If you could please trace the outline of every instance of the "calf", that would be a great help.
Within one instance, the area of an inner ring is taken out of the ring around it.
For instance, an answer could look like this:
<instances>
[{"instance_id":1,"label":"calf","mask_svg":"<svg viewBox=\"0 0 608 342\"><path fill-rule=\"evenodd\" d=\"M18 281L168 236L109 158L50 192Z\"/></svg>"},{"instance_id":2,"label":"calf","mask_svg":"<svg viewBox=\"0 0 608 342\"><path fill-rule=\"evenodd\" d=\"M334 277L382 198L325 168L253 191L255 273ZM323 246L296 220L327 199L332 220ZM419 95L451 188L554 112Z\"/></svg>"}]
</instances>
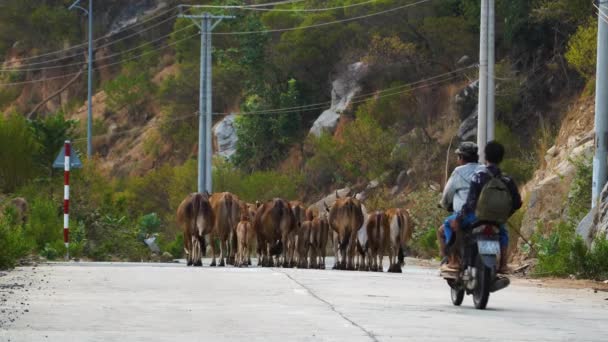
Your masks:
<instances>
[{"instance_id":1,"label":"calf","mask_svg":"<svg viewBox=\"0 0 608 342\"><path fill-rule=\"evenodd\" d=\"M413 232L413 223L407 211L400 209L388 209L386 212L386 216L389 223L389 243L387 247L389 252L389 267L388 272L401 273L404 262L404 248L411 239Z\"/></svg>"},{"instance_id":2,"label":"calf","mask_svg":"<svg viewBox=\"0 0 608 342\"><path fill-rule=\"evenodd\" d=\"M386 246L388 245L389 231L389 226L387 216L381 211L377 211L370 214L366 227L367 237L367 247L366 252L367 256L368 266L371 271L377 271L382 272L383 270L382 262L385 252Z\"/></svg>"},{"instance_id":3,"label":"calf","mask_svg":"<svg viewBox=\"0 0 608 342\"><path fill-rule=\"evenodd\" d=\"M251 264L250 257L250 253L251 249L255 243L256 237L251 223L249 219L249 215L246 210L243 210L241 216L241 220L238 224L236 230L236 234L237 238L238 246L235 263L235 266L240 267L247 266Z\"/></svg>"}]
</instances>

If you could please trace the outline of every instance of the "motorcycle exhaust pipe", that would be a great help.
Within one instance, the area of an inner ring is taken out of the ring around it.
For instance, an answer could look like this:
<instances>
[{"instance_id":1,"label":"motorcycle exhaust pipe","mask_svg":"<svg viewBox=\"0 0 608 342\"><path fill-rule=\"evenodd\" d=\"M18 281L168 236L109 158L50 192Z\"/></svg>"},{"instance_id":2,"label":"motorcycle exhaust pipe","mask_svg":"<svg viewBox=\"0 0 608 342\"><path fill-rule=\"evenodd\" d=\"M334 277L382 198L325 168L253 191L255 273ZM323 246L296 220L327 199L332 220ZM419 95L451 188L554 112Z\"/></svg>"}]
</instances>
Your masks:
<instances>
[{"instance_id":1,"label":"motorcycle exhaust pipe","mask_svg":"<svg viewBox=\"0 0 608 342\"><path fill-rule=\"evenodd\" d=\"M491 287L490 290L492 293L503 289L509 286L510 282L509 278L503 277L502 278L498 278Z\"/></svg>"}]
</instances>

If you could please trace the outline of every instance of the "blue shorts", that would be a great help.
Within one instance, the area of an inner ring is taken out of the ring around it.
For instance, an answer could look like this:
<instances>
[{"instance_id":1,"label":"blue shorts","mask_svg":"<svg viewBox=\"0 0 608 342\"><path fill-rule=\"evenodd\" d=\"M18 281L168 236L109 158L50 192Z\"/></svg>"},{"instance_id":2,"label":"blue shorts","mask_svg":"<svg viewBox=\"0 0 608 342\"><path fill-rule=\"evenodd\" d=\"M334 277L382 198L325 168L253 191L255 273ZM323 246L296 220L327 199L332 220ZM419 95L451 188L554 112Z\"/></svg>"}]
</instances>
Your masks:
<instances>
[{"instance_id":1,"label":"blue shorts","mask_svg":"<svg viewBox=\"0 0 608 342\"><path fill-rule=\"evenodd\" d=\"M453 234L453 232L450 226L450 221L455 220L459 213L454 213L447 217L444 221L444 229L445 241L449 244ZM508 233L504 224L501 224L499 227L500 243L501 247L508 247L509 242L509 238ZM470 214L465 217L463 221L463 225L466 226L470 225L476 221L476 218L474 214Z\"/></svg>"}]
</instances>

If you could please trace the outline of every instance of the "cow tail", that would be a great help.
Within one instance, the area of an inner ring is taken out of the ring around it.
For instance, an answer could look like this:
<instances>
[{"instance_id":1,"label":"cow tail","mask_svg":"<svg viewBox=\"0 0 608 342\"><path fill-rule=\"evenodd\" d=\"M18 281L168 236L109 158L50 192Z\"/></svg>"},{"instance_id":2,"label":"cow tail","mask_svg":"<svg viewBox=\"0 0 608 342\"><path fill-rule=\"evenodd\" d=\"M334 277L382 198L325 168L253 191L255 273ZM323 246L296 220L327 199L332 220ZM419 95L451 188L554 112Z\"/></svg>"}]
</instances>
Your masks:
<instances>
[{"instance_id":1,"label":"cow tail","mask_svg":"<svg viewBox=\"0 0 608 342\"><path fill-rule=\"evenodd\" d=\"M205 257L206 255L206 240L204 235L200 237L201 251L202 256Z\"/></svg>"}]
</instances>

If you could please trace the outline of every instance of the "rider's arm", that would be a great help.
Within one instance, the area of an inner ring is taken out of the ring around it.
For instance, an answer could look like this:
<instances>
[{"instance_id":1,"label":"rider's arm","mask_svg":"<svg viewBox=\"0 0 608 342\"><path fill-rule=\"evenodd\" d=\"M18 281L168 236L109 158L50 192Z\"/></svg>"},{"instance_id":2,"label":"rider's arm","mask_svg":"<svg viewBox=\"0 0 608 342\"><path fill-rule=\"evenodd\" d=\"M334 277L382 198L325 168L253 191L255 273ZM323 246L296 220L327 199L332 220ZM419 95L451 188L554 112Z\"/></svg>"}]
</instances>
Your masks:
<instances>
[{"instance_id":1,"label":"rider's arm","mask_svg":"<svg viewBox=\"0 0 608 342\"><path fill-rule=\"evenodd\" d=\"M482 189L482 173L476 172L472 177L468 194L467 199L462 209L459 214L457 219L462 222L464 217L465 217L470 213L474 213L476 208L477 203L480 193Z\"/></svg>"},{"instance_id":2,"label":"rider's arm","mask_svg":"<svg viewBox=\"0 0 608 342\"><path fill-rule=\"evenodd\" d=\"M513 204L512 214L516 211L521 208L522 204L522 200L517 186L515 182L510 178L509 177L506 183L507 187L509 190L511 194L512 198L512 206Z\"/></svg>"},{"instance_id":3,"label":"rider's arm","mask_svg":"<svg viewBox=\"0 0 608 342\"><path fill-rule=\"evenodd\" d=\"M453 206L453 199L456 191L454 177L455 173L453 172L446 185L444 189L440 205L445 209L449 211Z\"/></svg>"}]
</instances>

